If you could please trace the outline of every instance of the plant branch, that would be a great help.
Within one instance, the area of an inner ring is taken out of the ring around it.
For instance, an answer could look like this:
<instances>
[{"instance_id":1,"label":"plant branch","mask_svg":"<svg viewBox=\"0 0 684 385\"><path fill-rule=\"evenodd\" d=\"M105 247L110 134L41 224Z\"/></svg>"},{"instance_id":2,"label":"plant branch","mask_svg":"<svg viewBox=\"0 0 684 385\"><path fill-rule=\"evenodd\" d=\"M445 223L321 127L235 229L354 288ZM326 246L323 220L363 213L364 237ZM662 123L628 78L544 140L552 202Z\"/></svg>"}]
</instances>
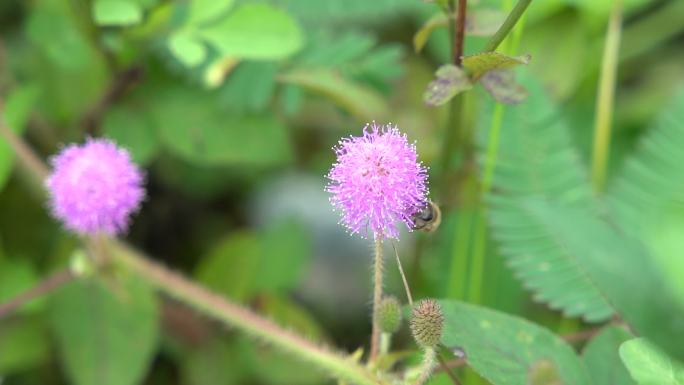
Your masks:
<instances>
[{"instance_id":1,"label":"plant branch","mask_svg":"<svg viewBox=\"0 0 684 385\"><path fill-rule=\"evenodd\" d=\"M392 246L395 254L396 260L398 267L403 283L408 302L410 307L413 308L413 299L410 287L409 286L406 276L403 269L401 261L399 257L398 252L396 248L396 245L392 241Z\"/></svg>"},{"instance_id":2,"label":"plant branch","mask_svg":"<svg viewBox=\"0 0 684 385\"><path fill-rule=\"evenodd\" d=\"M613 114L620 40L622 19L622 0L614 0L610 18L607 29L598 90L597 94L592 163L592 179L594 190L598 192L602 190L605 183L610 148L611 134L611 126Z\"/></svg>"},{"instance_id":3,"label":"plant branch","mask_svg":"<svg viewBox=\"0 0 684 385\"><path fill-rule=\"evenodd\" d=\"M19 159L21 164L31 173L37 176L37 178L41 183L48 175L48 169L44 163L40 159L27 145L6 123L4 117L4 107L2 101L0 101L0 136L6 140Z\"/></svg>"},{"instance_id":4,"label":"plant branch","mask_svg":"<svg viewBox=\"0 0 684 385\"><path fill-rule=\"evenodd\" d=\"M13 312L18 308L24 304L43 295L50 293L67 283L72 281L77 275L69 269L65 269L57 272L51 275L33 287L21 293L7 302L0 304L0 320Z\"/></svg>"},{"instance_id":5,"label":"plant branch","mask_svg":"<svg viewBox=\"0 0 684 385\"><path fill-rule=\"evenodd\" d=\"M467 0L458 0L458 5L454 29L455 36L454 34L453 63L458 66L461 66L462 59L464 51L465 27L466 22L466 18Z\"/></svg>"},{"instance_id":6,"label":"plant branch","mask_svg":"<svg viewBox=\"0 0 684 385\"><path fill-rule=\"evenodd\" d=\"M85 114L81 120L81 125L86 133L93 136L98 134L102 119L108 108L119 99L132 87L142 80L143 72L142 67L134 66L123 71L116 75L109 87L99 100Z\"/></svg>"},{"instance_id":7,"label":"plant branch","mask_svg":"<svg viewBox=\"0 0 684 385\"><path fill-rule=\"evenodd\" d=\"M312 363L339 378L360 385L388 385L384 381L346 357L327 348L316 344L259 316L248 309L233 303L174 272L148 259L123 243L113 239L109 244L112 249L113 259L123 265L171 297L188 305L201 313L223 322L261 340Z\"/></svg>"},{"instance_id":8,"label":"plant branch","mask_svg":"<svg viewBox=\"0 0 684 385\"><path fill-rule=\"evenodd\" d=\"M454 385L460 385L461 383L457 376L451 371L451 367L449 363L445 361L443 357L439 354L437 354L437 358L439 362L440 366L440 367L435 369L435 373L439 371L444 371L450 379ZM457 366L452 366L455 367Z\"/></svg>"},{"instance_id":9,"label":"plant branch","mask_svg":"<svg viewBox=\"0 0 684 385\"><path fill-rule=\"evenodd\" d=\"M531 2L533 0L519 0L513 9L509 14L502 25L486 44L484 48L485 52L495 51L520 19Z\"/></svg>"},{"instance_id":10,"label":"plant branch","mask_svg":"<svg viewBox=\"0 0 684 385\"><path fill-rule=\"evenodd\" d=\"M370 361L372 362L376 360L379 348L380 336L379 313L379 307L382 299L383 285L383 264L382 243L382 239L379 235L375 237L374 258L374 285L372 323L372 329L370 355Z\"/></svg>"}]
</instances>

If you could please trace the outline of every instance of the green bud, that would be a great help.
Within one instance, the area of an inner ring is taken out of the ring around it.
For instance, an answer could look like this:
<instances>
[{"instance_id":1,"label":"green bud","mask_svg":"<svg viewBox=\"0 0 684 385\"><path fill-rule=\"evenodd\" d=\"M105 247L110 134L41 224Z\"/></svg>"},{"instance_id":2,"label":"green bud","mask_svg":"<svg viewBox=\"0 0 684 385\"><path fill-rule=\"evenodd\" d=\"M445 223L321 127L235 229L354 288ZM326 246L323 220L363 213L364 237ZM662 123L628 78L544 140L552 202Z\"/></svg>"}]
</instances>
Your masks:
<instances>
[{"instance_id":1,"label":"green bud","mask_svg":"<svg viewBox=\"0 0 684 385\"><path fill-rule=\"evenodd\" d=\"M443 329L444 319L441 307L435 300L429 299L422 300L413 308L410 326L414 338L419 345L423 347L430 348L436 346L440 341Z\"/></svg>"},{"instance_id":2,"label":"green bud","mask_svg":"<svg viewBox=\"0 0 684 385\"><path fill-rule=\"evenodd\" d=\"M385 333L395 333L401 325L402 318L401 307L397 299L391 295L382 299L378 309L378 317L380 330Z\"/></svg>"}]
</instances>

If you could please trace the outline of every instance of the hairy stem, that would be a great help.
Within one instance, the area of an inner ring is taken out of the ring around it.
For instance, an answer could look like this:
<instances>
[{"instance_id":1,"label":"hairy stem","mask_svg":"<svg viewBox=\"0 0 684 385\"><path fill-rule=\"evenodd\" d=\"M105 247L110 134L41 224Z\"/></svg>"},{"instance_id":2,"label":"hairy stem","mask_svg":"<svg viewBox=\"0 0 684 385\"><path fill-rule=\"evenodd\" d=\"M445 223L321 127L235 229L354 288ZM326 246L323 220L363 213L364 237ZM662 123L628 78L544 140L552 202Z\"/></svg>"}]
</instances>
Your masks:
<instances>
[{"instance_id":1,"label":"hairy stem","mask_svg":"<svg viewBox=\"0 0 684 385\"><path fill-rule=\"evenodd\" d=\"M424 357L423 362L420 369L420 373L417 379L413 383L412 385L421 385L425 384L432 374L435 368L436 353L434 348L425 348L424 353Z\"/></svg>"},{"instance_id":2,"label":"hairy stem","mask_svg":"<svg viewBox=\"0 0 684 385\"><path fill-rule=\"evenodd\" d=\"M70 269L66 269L57 272L51 275L33 287L25 291L8 301L0 305L0 320L13 312L18 308L30 301L44 295L52 292L61 287L67 283L72 281L76 276Z\"/></svg>"},{"instance_id":3,"label":"hairy stem","mask_svg":"<svg viewBox=\"0 0 684 385\"><path fill-rule=\"evenodd\" d=\"M622 7L621 0L614 0L613 6L606 33L606 39L604 48L600 78L597 94L593 152L592 161L592 179L594 191L601 192L605 183L610 147L611 135L611 126L613 114L615 89L622 20Z\"/></svg>"},{"instance_id":4,"label":"hairy stem","mask_svg":"<svg viewBox=\"0 0 684 385\"><path fill-rule=\"evenodd\" d=\"M339 378L352 383L362 385L386 385L388 384L351 360L340 354L318 345L261 317L249 310L231 302L220 296L186 279L182 276L144 257L122 243L112 240L110 244L114 261L124 265L143 279L171 297L188 305L203 314L209 316L235 328L311 363Z\"/></svg>"},{"instance_id":5,"label":"hairy stem","mask_svg":"<svg viewBox=\"0 0 684 385\"><path fill-rule=\"evenodd\" d=\"M502 25L486 44L484 48L485 52L495 51L520 19L531 2L533 0L519 0Z\"/></svg>"},{"instance_id":6,"label":"hairy stem","mask_svg":"<svg viewBox=\"0 0 684 385\"><path fill-rule=\"evenodd\" d=\"M376 235L375 239L374 254L374 281L373 302L372 325L372 329L370 355L370 361L374 362L378 354L380 334L379 315L379 309L383 291L383 264L382 241L382 237Z\"/></svg>"},{"instance_id":7,"label":"hairy stem","mask_svg":"<svg viewBox=\"0 0 684 385\"><path fill-rule=\"evenodd\" d=\"M6 123L4 117L4 107L2 101L0 101L0 136L6 140L15 153L19 160L21 165L27 169L31 173L37 176L37 180L41 182L48 176L48 169L46 166L27 145L20 137L15 134Z\"/></svg>"}]
</instances>

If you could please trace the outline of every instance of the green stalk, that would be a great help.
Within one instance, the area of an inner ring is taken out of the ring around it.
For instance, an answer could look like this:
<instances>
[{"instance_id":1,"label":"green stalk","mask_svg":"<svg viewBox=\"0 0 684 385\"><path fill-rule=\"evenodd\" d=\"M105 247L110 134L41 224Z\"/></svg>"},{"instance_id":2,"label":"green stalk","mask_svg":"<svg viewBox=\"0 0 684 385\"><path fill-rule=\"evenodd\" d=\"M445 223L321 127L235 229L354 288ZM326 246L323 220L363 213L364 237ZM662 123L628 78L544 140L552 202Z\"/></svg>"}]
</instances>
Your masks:
<instances>
[{"instance_id":1,"label":"green stalk","mask_svg":"<svg viewBox=\"0 0 684 385\"><path fill-rule=\"evenodd\" d=\"M378 354L380 339L379 309L382 298L383 288L383 264L382 243L382 239L379 235L375 237L374 258L374 287L373 302L372 325L371 345L370 354L370 361L374 362Z\"/></svg>"},{"instance_id":2,"label":"green stalk","mask_svg":"<svg viewBox=\"0 0 684 385\"><path fill-rule=\"evenodd\" d=\"M495 51L514 27L522 16L532 0L519 0L504 22L501 26L484 47L485 52Z\"/></svg>"},{"instance_id":3,"label":"green stalk","mask_svg":"<svg viewBox=\"0 0 684 385\"><path fill-rule=\"evenodd\" d=\"M622 12L621 0L614 0L613 7L607 29L597 97L592 164L592 182L596 192L602 191L605 183L610 148L611 134L611 125L613 116L615 87L616 87L617 67L621 34Z\"/></svg>"}]
</instances>

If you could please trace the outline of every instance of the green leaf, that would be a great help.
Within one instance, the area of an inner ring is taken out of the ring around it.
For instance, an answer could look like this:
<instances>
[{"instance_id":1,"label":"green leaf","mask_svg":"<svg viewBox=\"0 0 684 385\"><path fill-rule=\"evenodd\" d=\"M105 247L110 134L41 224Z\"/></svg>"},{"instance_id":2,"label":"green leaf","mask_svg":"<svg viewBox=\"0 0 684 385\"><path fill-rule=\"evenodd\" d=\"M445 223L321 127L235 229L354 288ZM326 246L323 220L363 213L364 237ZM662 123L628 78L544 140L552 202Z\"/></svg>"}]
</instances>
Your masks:
<instances>
[{"instance_id":1,"label":"green leaf","mask_svg":"<svg viewBox=\"0 0 684 385\"><path fill-rule=\"evenodd\" d=\"M462 63L464 68L469 72L470 76L474 79L478 79L487 72L494 70L499 70L511 68L523 64L528 64L530 60L530 56L526 55L514 57L495 52L485 52L463 57Z\"/></svg>"},{"instance_id":2,"label":"green leaf","mask_svg":"<svg viewBox=\"0 0 684 385\"><path fill-rule=\"evenodd\" d=\"M225 339L215 338L210 338L209 340L191 349L184 358L181 364L181 376L183 380L182 384L193 385L232 385L245 383L249 377L249 358L245 356L241 348L238 344L225 342Z\"/></svg>"},{"instance_id":3,"label":"green leaf","mask_svg":"<svg viewBox=\"0 0 684 385\"><path fill-rule=\"evenodd\" d=\"M113 106L107 111L103 121L103 131L105 136L114 140L117 144L130 151L132 157L135 162L141 164L147 164L156 156L159 150L159 143L155 129L148 115L134 106L123 105L121 106Z\"/></svg>"},{"instance_id":4,"label":"green leaf","mask_svg":"<svg viewBox=\"0 0 684 385\"><path fill-rule=\"evenodd\" d=\"M276 88L275 78L278 68L277 63L265 62L242 62L230 74L221 88L218 97L219 102L225 105L235 111L256 112L262 111L269 107L269 103L272 99Z\"/></svg>"},{"instance_id":5,"label":"green leaf","mask_svg":"<svg viewBox=\"0 0 684 385\"><path fill-rule=\"evenodd\" d=\"M48 331L42 316L24 316L4 319L0 323L0 375L5 375L13 373L27 371L32 369L47 361L50 357L50 341Z\"/></svg>"},{"instance_id":6,"label":"green leaf","mask_svg":"<svg viewBox=\"0 0 684 385\"><path fill-rule=\"evenodd\" d=\"M540 365L552 365L564 384L583 385L591 383L589 378L580 360L569 345L549 331L526 320L488 309L451 300L440 300L445 317L443 344L450 349L460 349L464 351L467 364L483 377L495 385L528 385L530 377Z\"/></svg>"},{"instance_id":7,"label":"green leaf","mask_svg":"<svg viewBox=\"0 0 684 385\"><path fill-rule=\"evenodd\" d=\"M124 0L95 0L92 11L93 16L95 23L101 26L126 26L138 24L142 21L142 10L136 1Z\"/></svg>"},{"instance_id":8,"label":"green leaf","mask_svg":"<svg viewBox=\"0 0 684 385\"><path fill-rule=\"evenodd\" d=\"M173 33L169 38L168 43L169 49L174 56L183 64L188 67L194 67L202 63L207 56L207 50L201 40L192 34L192 32L188 30L180 30Z\"/></svg>"},{"instance_id":9,"label":"green leaf","mask_svg":"<svg viewBox=\"0 0 684 385\"><path fill-rule=\"evenodd\" d=\"M200 24L210 22L224 15L234 5L234 0L190 0L190 15L188 20L188 24Z\"/></svg>"},{"instance_id":10,"label":"green leaf","mask_svg":"<svg viewBox=\"0 0 684 385\"><path fill-rule=\"evenodd\" d=\"M648 234L648 229L654 224L658 223L675 202L681 208L684 201L684 89L682 89L659 115L640 142L635 152L626 160L622 170L608 189L607 199L614 213L627 232L638 237Z\"/></svg>"},{"instance_id":11,"label":"green leaf","mask_svg":"<svg viewBox=\"0 0 684 385\"><path fill-rule=\"evenodd\" d=\"M613 223L606 223L587 207L575 207L534 199L530 199L520 204L519 209L524 216L518 224L518 229L524 229L525 235L520 239L546 239L566 251L567 255L572 256L572 262L581 269L584 275L636 333L646 337L677 358L684 358L684 346L680 343L684 338L684 306L666 285L653 257L647 253L640 241L624 235ZM529 231L532 227L540 230Z\"/></svg>"},{"instance_id":12,"label":"green leaf","mask_svg":"<svg viewBox=\"0 0 684 385\"><path fill-rule=\"evenodd\" d=\"M501 11L493 9L473 9L468 12L466 19L465 33L469 36L487 36L492 35L496 32L503 22L506 16ZM449 19L445 13L439 12L428 19L414 35L413 40L414 52L419 53L424 47L433 31L438 28L448 27Z\"/></svg>"},{"instance_id":13,"label":"green leaf","mask_svg":"<svg viewBox=\"0 0 684 385\"><path fill-rule=\"evenodd\" d=\"M444 104L450 100L459 93L472 88L472 85L466 73L460 67L450 64L440 66L435 73L436 79L429 83L423 97L425 103L430 106L439 106Z\"/></svg>"},{"instance_id":14,"label":"green leaf","mask_svg":"<svg viewBox=\"0 0 684 385\"><path fill-rule=\"evenodd\" d=\"M152 90L152 94L159 92L150 103L150 112L156 129L164 146L174 154L197 165L243 166L248 165L267 167L288 163L293 157L287 130L279 121L267 114L241 116L227 113L218 107L213 94L183 87L165 87L159 91Z\"/></svg>"},{"instance_id":15,"label":"green leaf","mask_svg":"<svg viewBox=\"0 0 684 385\"><path fill-rule=\"evenodd\" d=\"M225 17L214 23L198 30L199 34L217 49L222 55L247 59L281 59L289 56L299 50L303 43L303 33L297 22L286 13L274 7L264 4L243 4Z\"/></svg>"},{"instance_id":16,"label":"green leaf","mask_svg":"<svg viewBox=\"0 0 684 385\"><path fill-rule=\"evenodd\" d=\"M553 363L553 362L545 359L541 359L533 364L528 373L528 378L529 385L563 385L562 381L561 381L559 372L557 368Z\"/></svg>"},{"instance_id":17,"label":"green leaf","mask_svg":"<svg viewBox=\"0 0 684 385\"><path fill-rule=\"evenodd\" d=\"M3 110L4 114L0 117L9 128L17 134L23 133L25 129L34 105L39 95L39 91L37 87L33 86L26 86L13 89L7 97ZM0 138L0 191L1 191L10 175L14 162L14 151L4 138Z\"/></svg>"},{"instance_id":18,"label":"green leaf","mask_svg":"<svg viewBox=\"0 0 684 385\"><path fill-rule=\"evenodd\" d=\"M26 259L8 259L6 260L0 260L0 303L4 303L31 288L38 282L39 278L33 266ZM18 310L20 312L34 312L40 309L44 302L42 298L37 298L23 304Z\"/></svg>"},{"instance_id":19,"label":"green leaf","mask_svg":"<svg viewBox=\"0 0 684 385\"><path fill-rule=\"evenodd\" d=\"M274 293L260 296L260 303L263 313L274 320L280 325L291 328L312 341L321 341L324 336L324 331L322 327L308 310L287 297Z\"/></svg>"},{"instance_id":20,"label":"green leaf","mask_svg":"<svg viewBox=\"0 0 684 385\"><path fill-rule=\"evenodd\" d=\"M527 96L527 91L520 84L516 82L514 71L510 70L495 70L487 72L482 76L480 81L483 86L496 101L505 104L517 104L522 102Z\"/></svg>"},{"instance_id":21,"label":"green leaf","mask_svg":"<svg viewBox=\"0 0 684 385\"><path fill-rule=\"evenodd\" d=\"M244 302L254 294L254 280L259 273L258 269L260 256L259 244L257 238L253 233L245 232L233 232L228 237L221 241L202 259L195 272L194 276L201 282L210 288L219 292L227 297L237 301Z\"/></svg>"},{"instance_id":22,"label":"green leaf","mask_svg":"<svg viewBox=\"0 0 684 385\"><path fill-rule=\"evenodd\" d=\"M441 12L434 15L428 19L414 35L413 40L413 44L415 52L418 53L423 49L433 31L438 28L442 27L446 27L448 24L448 16Z\"/></svg>"},{"instance_id":23,"label":"green leaf","mask_svg":"<svg viewBox=\"0 0 684 385\"><path fill-rule=\"evenodd\" d=\"M157 299L152 289L143 281L136 277L121 275L111 280L84 279L65 286L52 297L51 308L51 321L60 352L59 356L71 382L76 385L132 385L141 383L157 347L158 331L158 310Z\"/></svg>"},{"instance_id":24,"label":"green leaf","mask_svg":"<svg viewBox=\"0 0 684 385\"><path fill-rule=\"evenodd\" d=\"M680 258L684 250L684 240L681 236L681 232L684 228L684 88L670 102L660 114L640 142L635 152L625 160L624 166L608 189L607 200L615 216L626 232L642 240L651 252L672 289L678 293L681 302L684 303L684 280L680 279L684 271L684 259Z\"/></svg>"},{"instance_id":25,"label":"green leaf","mask_svg":"<svg viewBox=\"0 0 684 385\"><path fill-rule=\"evenodd\" d=\"M619 354L632 377L639 385L684 385L684 366L682 363L675 361L659 350L643 338L637 338L624 342L620 347Z\"/></svg>"},{"instance_id":26,"label":"green leaf","mask_svg":"<svg viewBox=\"0 0 684 385\"><path fill-rule=\"evenodd\" d=\"M269 226L260 237L261 254L258 272L253 284L261 290L277 292L294 287L301 279L303 270L306 266L312 251L312 242L307 229L300 222L293 220L284 220Z\"/></svg>"},{"instance_id":27,"label":"green leaf","mask_svg":"<svg viewBox=\"0 0 684 385\"><path fill-rule=\"evenodd\" d=\"M368 122L374 120L383 121L389 114L388 107L382 97L369 88L344 78L334 70L323 68L311 68L292 71L279 76L279 80L285 83L298 85L313 92L321 94L329 98L361 122Z\"/></svg>"},{"instance_id":28,"label":"green leaf","mask_svg":"<svg viewBox=\"0 0 684 385\"><path fill-rule=\"evenodd\" d=\"M602 294L577 263L572 250L568 250L547 234L547 228L533 220L519 208L521 201L532 195L571 205L585 207L593 205L591 190L583 168L569 136L567 124L558 116L557 110L537 83L529 81L530 97L517 107L505 109L502 120L507 126L501 132L500 142L507 145L501 147L494 177L489 212L494 239L499 242L501 254L507 258L510 267L527 288L534 292L536 300L546 303L552 308L562 310L568 317L581 316L592 323L602 321L613 315L613 310ZM494 102L483 111L483 124L488 124L492 120Z\"/></svg>"},{"instance_id":29,"label":"green leaf","mask_svg":"<svg viewBox=\"0 0 684 385\"><path fill-rule=\"evenodd\" d=\"M605 328L586 345L582 353L582 358L586 367L595 384L628 385L635 385L622 362L618 352L621 344L633 337L630 333L621 328L613 326L609 326Z\"/></svg>"}]
</instances>

